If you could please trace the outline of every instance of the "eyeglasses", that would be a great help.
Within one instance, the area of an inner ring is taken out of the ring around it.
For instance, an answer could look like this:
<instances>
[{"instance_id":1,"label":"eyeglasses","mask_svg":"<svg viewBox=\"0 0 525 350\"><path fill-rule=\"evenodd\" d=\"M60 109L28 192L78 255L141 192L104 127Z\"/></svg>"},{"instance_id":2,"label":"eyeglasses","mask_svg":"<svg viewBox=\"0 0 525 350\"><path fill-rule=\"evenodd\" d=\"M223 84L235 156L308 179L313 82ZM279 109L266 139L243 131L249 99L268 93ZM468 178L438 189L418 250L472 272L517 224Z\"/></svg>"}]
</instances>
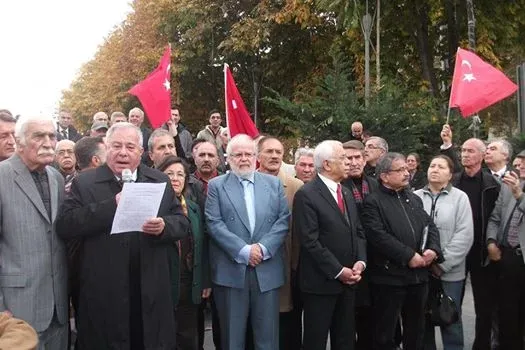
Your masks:
<instances>
[{"instance_id":1,"label":"eyeglasses","mask_svg":"<svg viewBox=\"0 0 525 350\"><path fill-rule=\"evenodd\" d=\"M185 178L185 174L180 173L166 172L168 173L164 173L169 177L170 180L179 179L183 179Z\"/></svg>"},{"instance_id":2,"label":"eyeglasses","mask_svg":"<svg viewBox=\"0 0 525 350\"><path fill-rule=\"evenodd\" d=\"M403 168L395 169L390 169L389 172L394 172L401 173L408 172L408 168L406 167L401 167Z\"/></svg>"},{"instance_id":3,"label":"eyeglasses","mask_svg":"<svg viewBox=\"0 0 525 350\"><path fill-rule=\"evenodd\" d=\"M255 154L253 153L245 152L241 152L239 153L234 153L230 155L232 157L236 159L249 158L251 158L255 156Z\"/></svg>"}]
</instances>

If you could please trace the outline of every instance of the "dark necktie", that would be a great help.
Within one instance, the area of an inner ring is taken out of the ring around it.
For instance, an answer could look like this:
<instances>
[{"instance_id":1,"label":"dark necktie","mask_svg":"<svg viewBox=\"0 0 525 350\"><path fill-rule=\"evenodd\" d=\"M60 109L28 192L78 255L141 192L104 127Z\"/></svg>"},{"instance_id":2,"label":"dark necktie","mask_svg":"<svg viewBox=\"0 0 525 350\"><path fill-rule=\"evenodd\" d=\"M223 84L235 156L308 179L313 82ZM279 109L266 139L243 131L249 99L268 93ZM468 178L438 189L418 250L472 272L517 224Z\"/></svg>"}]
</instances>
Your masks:
<instances>
[{"instance_id":1,"label":"dark necktie","mask_svg":"<svg viewBox=\"0 0 525 350\"><path fill-rule=\"evenodd\" d=\"M68 139L68 136L67 129L62 129L62 134L64 139Z\"/></svg>"}]
</instances>

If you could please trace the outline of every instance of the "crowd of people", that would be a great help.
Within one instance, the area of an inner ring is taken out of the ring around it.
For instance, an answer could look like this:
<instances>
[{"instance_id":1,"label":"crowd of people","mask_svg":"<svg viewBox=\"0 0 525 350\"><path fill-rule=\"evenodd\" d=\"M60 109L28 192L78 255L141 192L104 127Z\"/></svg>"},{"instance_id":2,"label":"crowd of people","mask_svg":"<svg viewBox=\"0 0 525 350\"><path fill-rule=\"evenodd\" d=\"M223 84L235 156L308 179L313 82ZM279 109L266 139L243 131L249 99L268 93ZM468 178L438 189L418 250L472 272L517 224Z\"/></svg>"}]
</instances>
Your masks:
<instances>
[{"instance_id":1,"label":"crowd of people","mask_svg":"<svg viewBox=\"0 0 525 350\"><path fill-rule=\"evenodd\" d=\"M488 143L472 137L456 149L450 125L444 125L440 136L443 143L424 172L419 154L390 152L386 139L366 132L361 122L352 122L348 136L341 141L326 140L311 148L297 148L293 165L286 164L283 142L274 136L250 137L241 133L231 138L218 109L209 113L209 123L194 136L181 122L180 108L173 106L170 120L154 131L144 126L144 111L134 107L128 114L96 112L90 129L83 135L73 127L74 119L68 111L60 111L57 121L46 117L22 117L17 120L5 109L0 112L0 317L20 323L20 332L10 332L10 339L32 340L12 348L65 349L160 349L203 350L206 313L211 310L213 342L217 350L325 350L329 335L332 350L369 349L436 349L436 323L431 311L439 291L450 298L459 316L449 324L440 324L443 349L464 349L461 311L467 275L471 280L476 317L474 349L524 349L525 259L520 245L525 243L524 211L525 151L519 152L511 164L512 148L503 138ZM125 183L166 183L157 215L147 220L138 232L110 234Z\"/></svg>"}]
</instances>

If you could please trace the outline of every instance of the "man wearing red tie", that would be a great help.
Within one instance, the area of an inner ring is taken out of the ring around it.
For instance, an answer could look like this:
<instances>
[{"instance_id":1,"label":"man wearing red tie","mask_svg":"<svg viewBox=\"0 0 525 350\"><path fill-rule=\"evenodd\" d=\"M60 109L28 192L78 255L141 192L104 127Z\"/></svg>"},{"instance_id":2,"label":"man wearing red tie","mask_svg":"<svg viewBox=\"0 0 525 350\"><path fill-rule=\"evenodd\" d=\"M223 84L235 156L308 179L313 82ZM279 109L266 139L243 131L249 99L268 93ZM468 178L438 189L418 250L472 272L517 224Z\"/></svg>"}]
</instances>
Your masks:
<instances>
[{"instance_id":1,"label":"man wearing red tie","mask_svg":"<svg viewBox=\"0 0 525 350\"><path fill-rule=\"evenodd\" d=\"M299 282L304 302L304 329L303 350L325 349L329 332L331 337L331 349L336 350L354 350L355 336L354 307L355 303L355 286L360 281L362 272L366 266L366 243L354 200L350 192L339 183L346 178L349 168L349 163L341 142L328 140L323 142L316 147L314 153L314 164L318 175L310 182L306 184L296 193L293 206L293 232L299 236L301 243L299 263Z\"/></svg>"}]
</instances>

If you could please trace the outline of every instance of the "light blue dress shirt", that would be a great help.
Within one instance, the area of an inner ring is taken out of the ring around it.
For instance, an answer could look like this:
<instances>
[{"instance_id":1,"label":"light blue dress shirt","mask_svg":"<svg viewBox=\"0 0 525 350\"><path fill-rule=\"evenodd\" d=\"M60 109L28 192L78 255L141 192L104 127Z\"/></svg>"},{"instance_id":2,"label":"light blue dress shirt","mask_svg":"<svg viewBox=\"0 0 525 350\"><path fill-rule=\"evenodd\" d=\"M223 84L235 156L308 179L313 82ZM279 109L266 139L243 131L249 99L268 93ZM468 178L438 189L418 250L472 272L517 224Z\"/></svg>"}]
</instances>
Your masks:
<instances>
[{"instance_id":1,"label":"light blue dress shirt","mask_svg":"<svg viewBox=\"0 0 525 350\"><path fill-rule=\"evenodd\" d=\"M250 227L250 232L252 236L255 228L256 217L255 210L255 203L254 174L251 174L248 178L244 178L238 177L243 187L244 194L244 198L248 216ZM252 245L246 244L240 251L235 261L239 263L248 265ZM267 249L264 245L258 243L263 253L263 260L267 260L271 257Z\"/></svg>"}]
</instances>

